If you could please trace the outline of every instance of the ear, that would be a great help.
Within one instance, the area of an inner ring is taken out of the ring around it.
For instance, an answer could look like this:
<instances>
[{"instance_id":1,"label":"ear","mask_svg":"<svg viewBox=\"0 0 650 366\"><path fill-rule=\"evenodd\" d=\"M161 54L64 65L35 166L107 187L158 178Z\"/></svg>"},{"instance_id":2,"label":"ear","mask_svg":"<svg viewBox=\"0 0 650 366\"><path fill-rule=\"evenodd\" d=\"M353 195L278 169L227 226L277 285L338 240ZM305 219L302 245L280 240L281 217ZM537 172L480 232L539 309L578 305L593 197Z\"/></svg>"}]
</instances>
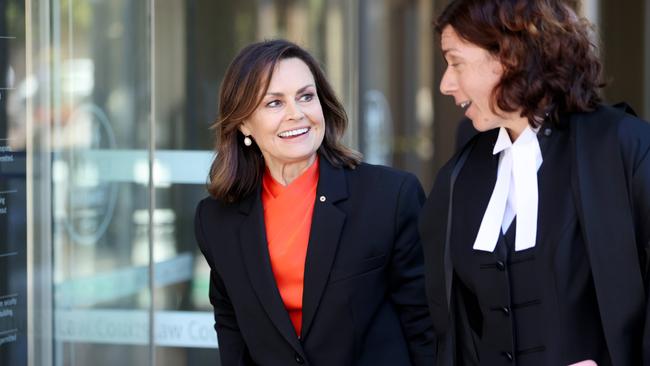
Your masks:
<instances>
[{"instance_id":1,"label":"ear","mask_svg":"<svg viewBox=\"0 0 650 366\"><path fill-rule=\"evenodd\" d=\"M250 136L251 134L250 127L249 129L247 121L243 121L239 126L239 128L240 132L246 136Z\"/></svg>"},{"instance_id":2,"label":"ear","mask_svg":"<svg viewBox=\"0 0 650 366\"><path fill-rule=\"evenodd\" d=\"M502 63L499 60L495 59L494 59L492 63L492 71L495 75L502 76L504 72L504 67Z\"/></svg>"}]
</instances>

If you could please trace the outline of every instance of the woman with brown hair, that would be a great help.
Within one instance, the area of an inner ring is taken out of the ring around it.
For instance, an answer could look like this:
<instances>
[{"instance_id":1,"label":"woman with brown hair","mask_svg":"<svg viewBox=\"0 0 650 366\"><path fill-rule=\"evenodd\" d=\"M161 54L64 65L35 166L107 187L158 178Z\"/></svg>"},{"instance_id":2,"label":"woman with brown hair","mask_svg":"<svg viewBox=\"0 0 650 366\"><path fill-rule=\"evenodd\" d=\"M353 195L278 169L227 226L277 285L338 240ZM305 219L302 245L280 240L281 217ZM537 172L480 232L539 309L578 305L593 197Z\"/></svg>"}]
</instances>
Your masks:
<instances>
[{"instance_id":1,"label":"woman with brown hair","mask_svg":"<svg viewBox=\"0 0 650 366\"><path fill-rule=\"evenodd\" d=\"M650 361L648 310L648 252L650 248L650 125L620 109L604 106L600 100L601 66L592 43L589 25L561 0L453 0L436 21L442 50L448 65L440 84L441 93L451 96L479 132L441 170L420 218L427 275L427 293L439 347L439 365L453 365L648 365Z\"/></svg>"},{"instance_id":2,"label":"woman with brown hair","mask_svg":"<svg viewBox=\"0 0 650 366\"><path fill-rule=\"evenodd\" d=\"M317 63L305 50L287 41L276 40L252 44L242 50L227 69L220 93L219 118L214 127L216 134L216 157L210 172L209 197L200 202L196 210L195 229L198 243L211 269L210 298L214 311L222 365L352 365L357 366L432 365L434 357L431 320L428 315L423 279L423 259L417 229L417 218L424 196L419 183L413 175L387 168L361 163L359 154L340 144L347 122L346 114Z\"/></svg>"}]
</instances>

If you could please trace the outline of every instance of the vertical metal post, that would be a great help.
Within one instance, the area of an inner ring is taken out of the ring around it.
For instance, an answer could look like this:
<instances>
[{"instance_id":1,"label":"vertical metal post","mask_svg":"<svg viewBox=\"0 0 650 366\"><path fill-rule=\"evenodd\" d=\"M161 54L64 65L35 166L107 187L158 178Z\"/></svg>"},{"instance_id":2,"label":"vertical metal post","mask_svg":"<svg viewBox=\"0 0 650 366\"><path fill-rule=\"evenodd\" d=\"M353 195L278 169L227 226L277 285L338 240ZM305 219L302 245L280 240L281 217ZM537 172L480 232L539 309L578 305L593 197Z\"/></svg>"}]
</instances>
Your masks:
<instances>
[{"instance_id":1,"label":"vertical metal post","mask_svg":"<svg viewBox=\"0 0 650 366\"><path fill-rule=\"evenodd\" d=\"M155 74L156 56L155 0L150 0L148 12L149 14L150 35L149 39L150 45L149 63L150 67L150 108L149 131L149 179L148 183L149 197L148 243L149 251L149 267L148 265L150 299L149 314L149 357L151 366L156 366L155 351L155 333L156 329L155 324L155 272L154 239L155 189L155 166L156 122L156 79Z\"/></svg>"},{"instance_id":2,"label":"vertical metal post","mask_svg":"<svg viewBox=\"0 0 650 366\"><path fill-rule=\"evenodd\" d=\"M356 18L358 19L356 53L357 56L356 61L359 66L357 70L356 97L356 107L357 125L355 130L357 139L357 149L363 153L366 147L365 134L365 121L366 117L365 110L365 94L368 88L368 74L367 67L369 60L368 30L369 24L367 12L369 5L366 0L359 0L357 3L357 9Z\"/></svg>"},{"instance_id":3,"label":"vertical metal post","mask_svg":"<svg viewBox=\"0 0 650 366\"><path fill-rule=\"evenodd\" d=\"M644 9L645 7L644 20L643 24L645 28L643 41L644 55L644 70L643 105L643 118L650 121L650 0L645 0Z\"/></svg>"},{"instance_id":4,"label":"vertical metal post","mask_svg":"<svg viewBox=\"0 0 650 366\"><path fill-rule=\"evenodd\" d=\"M362 106L362 99L359 93L360 89L359 87L361 75L359 66L360 64L360 49L359 44L361 27L360 16L362 16L361 4L361 0L356 0L352 1L343 1L341 5L345 10L345 30L348 35L345 47L345 56L344 56L346 67L344 74L347 80L346 84L342 86L348 98L346 105L349 119L349 123L345 138L345 144L359 150L360 142L360 136L359 131L362 120L361 110Z\"/></svg>"},{"instance_id":5,"label":"vertical metal post","mask_svg":"<svg viewBox=\"0 0 650 366\"><path fill-rule=\"evenodd\" d=\"M26 138L27 242L28 303L28 366L50 366L54 364L54 335L53 270L52 227L51 154L51 124L40 125L36 134L34 117L37 108L46 114L40 117L48 121L53 120L52 77L39 79L39 92L26 100ZM26 75L52 75L52 62L48 57L41 54L42 50L50 49L51 41L51 13L52 9L50 0L25 0L26 57Z\"/></svg>"},{"instance_id":6,"label":"vertical metal post","mask_svg":"<svg viewBox=\"0 0 650 366\"><path fill-rule=\"evenodd\" d=\"M62 125L63 121L62 112L62 83L61 28L61 0L41 0L41 3L48 3L48 12L42 15L48 16L50 29L49 38L43 39L40 50L51 50L51 57L43 61L46 65L44 70L47 77L50 89L46 91L48 95L51 114L47 117L52 121L52 126L48 127L48 132L51 136L52 129L58 130ZM73 251L65 252L61 246L56 246L50 233L47 241L41 240L41 246L51 246L50 258L52 265L52 277L49 285L52 286L52 296L50 306L53 312L52 318L54 325L53 334L56 333L56 310L54 283L54 271L59 269L64 273L71 269L60 267L64 256L73 256ZM70 366L75 366L76 359L74 355L76 345L72 343L67 344L53 336L53 342L54 348L53 352L54 358L54 364L58 366L63 365L64 359L64 350L69 350ZM50 166L49 175L41 177L43 181L51 185L52 174L51 170L54 153L50 139L41 141L42 151L42 159L48 159L41 164ZM51 189L48 196L42 196L48 204L48 212L49 218L42 218L48 221L49 232L51 233L54 219L53 200Z\"/></svg>"},{"instance_id":7,"label":"vertical metal post","mask_svg":"<svg viewBox=\"0 0 650 366\"><path fill-rule=\"evenodd\" d=\"M597 30L600 26L600 0L584 0L582 4L582 13L581 15L588 19L592 23L597 26Z\"/></svg>"}]
</instances>

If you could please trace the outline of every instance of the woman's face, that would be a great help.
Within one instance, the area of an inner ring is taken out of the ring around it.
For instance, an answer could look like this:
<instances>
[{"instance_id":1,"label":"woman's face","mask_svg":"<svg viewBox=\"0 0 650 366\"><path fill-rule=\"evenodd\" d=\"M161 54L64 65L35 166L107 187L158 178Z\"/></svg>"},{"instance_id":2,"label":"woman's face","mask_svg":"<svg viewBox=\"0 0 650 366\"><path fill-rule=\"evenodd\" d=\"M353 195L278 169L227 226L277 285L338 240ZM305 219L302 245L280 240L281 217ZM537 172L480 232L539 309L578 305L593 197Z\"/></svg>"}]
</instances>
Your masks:
<instances>
[{"instance_id":1,"label":"woman's face","mask_svg":"<svg viewBox=\"0 0 650 366\"><path fill-rule=\"evenodd\" d=\"M251 116L240 126L240 130L246 135L250 135L259 147L267 164L276 166L290 163L305 162L313 159L324 138L325 124L322 108L318 96L314 78L308 66L298 58L289 58L278 61L274 70L268 87L261 102Z\"/></svg>"},{"instance_id":2,"label":"woman's face","mask_svg":"<svg viewBox=\"0 0 650 366\"><path fill-rule=\"evenodd\" d=\"M460 38L456 32L450 25L443 29L441 37L441 46L443 54L448 64L440 84L442 94L454 97L455 103L465 110L465 115L472 120L474 127L480 131L484 131L503 126L504 118L495 105L496 113L491 110L492 93L495 87L499 82L503 72L502 64L486 50Z\"/></svg>"}]
</instances>

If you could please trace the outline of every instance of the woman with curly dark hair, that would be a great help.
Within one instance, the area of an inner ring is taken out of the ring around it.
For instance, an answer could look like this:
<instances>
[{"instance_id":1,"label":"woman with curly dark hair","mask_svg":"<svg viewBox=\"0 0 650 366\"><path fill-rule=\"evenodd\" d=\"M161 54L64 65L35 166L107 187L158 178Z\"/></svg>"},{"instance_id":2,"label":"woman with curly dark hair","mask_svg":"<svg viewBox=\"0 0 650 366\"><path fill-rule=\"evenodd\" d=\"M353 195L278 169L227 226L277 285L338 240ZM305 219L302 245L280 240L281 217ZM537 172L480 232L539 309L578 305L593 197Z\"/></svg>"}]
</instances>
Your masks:
<instances>
[{"instance_id":1,"label":"woman with curly dark hair","mask_svg":"<svg viewBox=\"0 0 650 366\"><path fill-rule=\"evenodd\" d=\"M439 364L448 365L648 365L650 361L648 309L648 253L650 249L650 125L623 110L601 104L601 69L587 21L578 17L565 2L558 0L457 0L452 2L437 19L442 51L448 65L440 84L441 93L451 96L479 132L441 170L419 220L427 270L427 293L438 340Z\"/></svg>"}]
</instances>

